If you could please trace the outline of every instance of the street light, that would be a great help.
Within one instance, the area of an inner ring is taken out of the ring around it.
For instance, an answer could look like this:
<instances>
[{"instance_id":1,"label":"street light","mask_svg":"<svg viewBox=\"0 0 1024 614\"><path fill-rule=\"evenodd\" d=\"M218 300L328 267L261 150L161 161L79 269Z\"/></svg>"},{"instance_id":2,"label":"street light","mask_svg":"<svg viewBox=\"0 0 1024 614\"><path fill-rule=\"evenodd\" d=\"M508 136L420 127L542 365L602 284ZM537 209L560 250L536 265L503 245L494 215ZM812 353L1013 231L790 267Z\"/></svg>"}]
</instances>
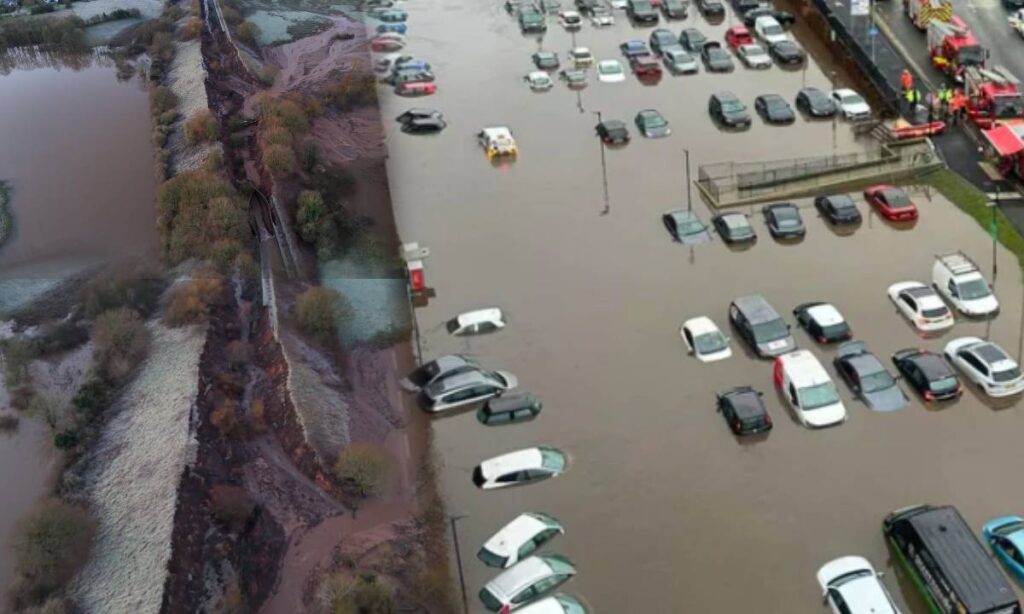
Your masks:
<instances>
[{"instance_id":1,"label":"street light","mask_svg":"<svg viewBox=\"0 0 1024 614\"><path fill-rule=\"evenodd\" d=\"M684 151L685 155L686 173L687 211L692 212L691 178L690 171L690 153L687 147Z\"/></svg>"},{"instance_id":2,"label":"street light","mask_svg":"<svg viewBox=\"0 0 1024 614\"><path fill-rule=\"evenodd\" d=\"M605 146L600 136L598 140L601 157L602 176L604 203L604 208L600 213L602 216L610 214L610 205L608 185L606 161ZM601 110L591 112L597 116L599 124L603 123Z\"/></svg>"},{"instance_id":3,"label":"street light","mask_svg":"<svg viewBox=\"0 0 1024 614\"><path fill-rule=\"evenodd\" d=\"M466 518L466 515L459 515L457 516L450 516L450 520L453 538L453 542L458 568L461 592L464 609L464 613L468 614L468 600L465 580L458 538L456 521Z\"/></svg>"},{"instance_id":4,"label":"street light","mask_svg":"<svg viewBox=\"0 0 1024 614\"><path fill-rule=\"evenodd\" d=\"M993 285L995 282L995 278L997 274L997 245L998 223L997 215L999 208L1001 196L999 183L995 183L995 198L986 203L992 212L989 231L992 238L992 269Z\"/></svg>"}]
</instances>

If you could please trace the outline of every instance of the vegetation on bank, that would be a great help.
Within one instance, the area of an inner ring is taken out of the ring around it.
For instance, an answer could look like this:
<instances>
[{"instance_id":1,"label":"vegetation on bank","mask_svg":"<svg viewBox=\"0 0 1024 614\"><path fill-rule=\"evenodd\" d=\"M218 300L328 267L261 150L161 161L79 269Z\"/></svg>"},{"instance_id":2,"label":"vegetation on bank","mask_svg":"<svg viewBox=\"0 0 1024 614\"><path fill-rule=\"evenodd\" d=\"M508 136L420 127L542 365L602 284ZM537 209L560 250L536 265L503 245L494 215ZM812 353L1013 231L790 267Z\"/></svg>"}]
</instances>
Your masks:
<instances>
[{"instance_id":1,"label":"vegetation on bank","mask_svg":"<svg viewBox=\"0 0 1024 614\"><path fill-rule=\"evenodd\" d=\"M298 298L296 302L295 313L297 322L301 330L306 334L315 338L322 343L330 344L335 341L338 327L351 319L354 314L351 305L337 290L322 286L314 286L304 291Z\"/></svg>"},{"instance_id":2,"label":"vegetation on bank","mask_svg":"<svg viewBox=\"0 0 1024 614\"><path fill-rule=\"evenodd\" d=\"M339 481L346 492L361 497L369 497L377 495L385 490L394 477L396 469L395 461L385 448L369 443L355 442L340 451L333 466L334 475Z\"/></svg>"},{"instance_id":3,"label":"vegetation on bank","mask_svg":"<svg viewBox=\"0 0 1024 614\"><path fill-rule=\"evenodd\" d=\"M223 272L227 272L239 259L250 234L245 203L222 174L204 170L182 173L164 182L158 189L158 221L163 259L170 266L190 258L209 259Z\"/></svg>"},{"instance_id":4,"label":"vegetation on bank","mask_svg":"<svg viewBox=\"0 0 1024 614\"><path fill-rule=\"evenodd\" d=\"M41 15L10 18L0 20L0 51L12 48L38 46L46 50L66 52L82 52L88 49L84 32L85 22L76 16L56 17Z\"/></svg>"},{"instance_id":5,"label":"vegetation on bank","mask_svg":"<svg viewBox=\"0 0 1024 614\"><path fill-rule=\"evenodd\" d=\"M316 612L326 614L393 614L397 611L392 588L379 576L370 574L354 575L338 572L329 575L322 579L316 593Z\"/></svg>"},{"instance_id":6,"label":"vegetation on bank","mask_svg":"<svg viewBox=\"0 0 1024 614\"><path fill-rule=\"evenodd\" d=\"M9 208L10 194L10 190L7 182L0 180L0 247L2 247L13 231L13 220Z\"/></svg>"}]
</instances>

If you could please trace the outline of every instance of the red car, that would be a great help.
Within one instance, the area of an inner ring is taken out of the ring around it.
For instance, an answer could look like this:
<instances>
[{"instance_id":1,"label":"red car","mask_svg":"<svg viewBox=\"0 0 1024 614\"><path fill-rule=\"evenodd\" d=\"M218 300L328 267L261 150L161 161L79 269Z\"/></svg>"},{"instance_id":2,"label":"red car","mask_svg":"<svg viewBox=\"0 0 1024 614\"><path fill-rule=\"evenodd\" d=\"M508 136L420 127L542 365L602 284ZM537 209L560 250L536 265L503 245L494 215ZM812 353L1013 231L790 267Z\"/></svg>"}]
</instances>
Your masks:
<instances>
[{"instance_id":1,"label":"red car","mask_svg":"<svg viewBox=\"0 0 1024 614\"><path fill-rule=\"evenodd\" d=\"M395 93L399 95L411 97L431 95L435 93L437 88L436 83L424 82L411 82L409 83L403 83L395 87Z\"/></svg>"},{"instance_id":2,"label":"red car","mask_svg":"<svg viewBox=\"0 0 1024 614\"><path fill-rule=\"evenodd\" d=\"M886 219L892 221L901 221L916 220L918 216L918 211L916 206L910 199L903 189L888 185L879 185L868 188L863 194L868 203L872 206Z\"/></svg>"},{"instance_id":3,"label":"red car","mask_svg":"<svg viewBox=\"0 0 1024 614\"><path fill-rule=\"evenodd\" d=\"M639 55L630 58L631 67L635 75L639 78L643 79L660 78L662 74L661 64L657 58L651 55Z\"/></svg>"},{"instance_id":4,"label":"red car","mask_svg":"<svg viewBox=\"0 0 1024 614\"><path fill-rule=\"evenodd\" d=\"M728 46L734 50L743 45L756 44L754 39L749 30L745 26L739 25L729 27L725 35L725 40Z\"/></svg>"}]
</instances>

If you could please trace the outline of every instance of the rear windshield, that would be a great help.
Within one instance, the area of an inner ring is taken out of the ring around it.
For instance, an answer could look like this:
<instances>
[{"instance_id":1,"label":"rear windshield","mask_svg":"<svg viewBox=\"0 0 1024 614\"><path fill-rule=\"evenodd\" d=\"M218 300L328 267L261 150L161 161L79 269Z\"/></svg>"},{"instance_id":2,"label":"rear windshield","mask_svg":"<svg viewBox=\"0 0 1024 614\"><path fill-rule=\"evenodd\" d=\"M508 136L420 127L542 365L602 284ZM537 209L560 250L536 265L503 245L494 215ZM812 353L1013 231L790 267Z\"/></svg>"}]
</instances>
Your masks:
<instances>
[{"instance_id":1,"label":"rear windshield","mask_svg":"<svg viewBox=\"0 0 1024 614\"><path fill-rule=\"evenodd\" d=\"M555 471L561 471L565 468L566 462L566 458L560 451L548 448L541 448L542 460L542 467Z\"/></svg>"},{"instance_id":2,"label":"rear windshield","mask_svg":"<svg viewBox=\"0 0 1024 614\"><path fill-rule=\"evenodd\" d=\"M844 322L838 324L822 327L823 335L829 338L839 337L849 333L849 326Z\"/></svg>"},{"instance_id":3,"label":"rear windshield","mask_svg":"<svg viewBox=\"0 0 1024 614\"><path fill-rule=\"evenodd\" d=\"M707 333L697 336L694 341L696 348L698 354L705 354L718 352L727 348L728 344L727 340L721 332L716 331L711 333Z\"/></svg>"},{"instance_id":4,"label":"rear windshield","mask_svg":"<svg viewBox=\"0 0 1024 614\"><path fill-rule=\"evenodd\" d=\"M864 392L876 392L887 389L894 385L894 381L889 373L884 370L864 376L861 381L861 386Z\"/></svg>"},{"instance_id":5,"label":"rear windshield","mask_svg":"<svg viewBox=\"0 0 1024 614\"><path fill-rule=\"evenodd\" d=\"M812 410L832 405L839 401L835 387L831 382L826 382L821 384L800 389L798 392L801 408L806 411Z\"/></svg>"},{"instance_id":6,"label":"rear windshield","mask_svg":"<svg viewBox=\"0 0 1024 614\"><path fill-rule=\"evenodd\" d=\"M957 386L957 380L955 376L951 376L935 380L929 383L930 390L937 393L943 393L955 389Z\"/></svg>"},{"instance_id":7,"label":"rear windshield","mask_svg":"<svg viewBox=\"0 0 1024 614\"><path fill-rule=\"evenodd\" d=\"M449 334L456 332L460 327L459 323L457 319L450 319L446 324L446 328Z\"/></svg>"},{"instance_id":8,"label":"rear windshield","mask_svg":"<svg viewBox=\"0 0 1024 614\"><path fill-rule=\"evenodd\" d=\"M1001 371L997 371L992 374L994 381L1001 382L1013 381L1021 377L1021 372L1019 368L1016 367Z\"/></svg>"},{"instance_id":9,"label":"rear windshield","mask_svg":"<svg viewBox=\"0 0 1024 614\"><path fill-rule=\"evenodd\" d=\"M789 330L785 323L780 317L774 320L754 325L753 330L754 337L757 343L764 343L785 338L789 335Z\"/></svg>"},{"instance_id":10,"label":"rear windshield","mask_svg":"<svg viewBox=\"0 0 1024 614\"><path fill-rule=\"evenodd\" d=\"M485 607L489 610L497 612L502 608L503 604L494 595L493 596L487 588L482 588L479 593L480 598Z\"/></svg>"},{"instance_id":11,"label":"rear windshield","mask_svg":"<svg viewBox=\"0 0 1024 614\"><path fill-rule=\"evenodd\" d=\"M939 307L937 308L927 309L923 309L921 313L924 317L929 318L938 318L943 317L947 315L948 311L945 307Z\"/></svg>"},{"instance_id":12,"label":"rear windshield","mask_svg":"<svg viewBox=\"0 0 1024 614\"><path fill-rule=\"evenodd\" d=\"M503 568L508 560L508 557L499 556L485 548L481 548L477 556L484 564L492 567Z\"/></svg>"}]
</instances>

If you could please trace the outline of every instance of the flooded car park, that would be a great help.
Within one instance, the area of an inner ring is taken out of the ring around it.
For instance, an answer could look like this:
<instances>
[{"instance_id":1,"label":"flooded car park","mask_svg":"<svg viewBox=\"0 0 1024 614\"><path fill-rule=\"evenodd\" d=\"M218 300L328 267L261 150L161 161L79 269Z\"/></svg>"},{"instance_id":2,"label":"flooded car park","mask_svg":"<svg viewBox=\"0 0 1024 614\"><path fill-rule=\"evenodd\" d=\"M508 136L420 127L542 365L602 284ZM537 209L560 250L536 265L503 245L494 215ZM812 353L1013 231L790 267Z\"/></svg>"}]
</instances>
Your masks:
<instances>
[{"instance_id":1,"label":"flooded car park","mask_svg":"<svg viewBox=\"0 0 1024 614\"><path fill-rule=\"evenodd\" d=\"M989 337L1018 358L1022 341L1021 285L1016 260L1001 249L995 289L1003 311L992 321L958 320L954 329L923 338L885 296L891 283L908 280L929 282L935 255L960 249L988 267L991 240L975 222L933 193L911 192L921 216L913 224L888 222L856 195L861 225L834 227L817 213L810 199L797 200L807 232L801 240L776 241L769 234L758 206L736 209L748 214L759 239L753 244L731 249L715 233L713 242L689 247L667 240L661 215L687 204L686 149L696 178L698 164L794 158L865 150L844 122L798 120L788 127L767 126L757 118L745 133L719 131L707 115L707 100L714 91L731 90L749 107L760 94L777 93L792 101L804 85L830 90L830 78L812 61L804 71L777 68L662 78L656 86L644 86L630 74L624 83L599 83L592 68L587 89L574 91L559 83L549 92L533 93L521 83L536 51L556 51L565 63L569 49L585 44L598 60L621 59L620 42L648 37L651 29L634 29L619 10L614 26L569 33L552 26L544 37L524 36L498 3L425 0L410 10L409 50L431 61L440 85L430 104L444 113L450 128L441 134L412 138L395 132L389 137L391 190L401 237L430 247L425 280L437 293L417 314L423 359L456 352L513 371L523 387L544 400L544 412L532 421L490 429L478 423L469 407L433 420L446 512L457 516L471 612L485 611L474 595L496 575L471 556L505 522L523 512L545 512L561 520L567 533L542 551L570 556L579 573L560 590L581 596L599 612L823 612L816 572L826 561L857 554L890 574L883 580L902 610L925 611L911 585L894 569L880 527L885 514L915 503L955 504L976 531L992 517L1021 513L1024 501L1016 491L1021 411L1017 399L993 403L969 388L956 403L925 407L916 395L902 411L873 412L841 383L832 366L837 347L817 345L789 315L798 304L823 300L838 307L854 334L891 369L891 354L909 346L939 352L955 336ZM773 385L771 362L754 358L727 321L730 301L761 293L792 326L797 345L812 352L831 375L849 415L844 425L813 431L800 426ZM473 486L473 468L486 459L533 446L555 446L569 455L568 468L556 480L486 492ZM672 126L672 135L604 149L610 205L605 210L596 112L627 123L642 109L657 109ZM774 426L770 433L737 439L716 411L716 394L742 385L760 389ZM684 320L707 315L732 339L733 356L707 365L688 354L679 329ZM444 324L461 312L497 306L509 317L506 328L488 336L453 337ZM514 134L519 155L488 160L474 136L485 127L508 126ZM733 17L711 26L692 7L689 17L667 28L695 27L720 42ZM385 95L385 117L402 113L410 103ZM704 221L713 216L694 192L693 208Z\"/></svg>"}]
</instances>

